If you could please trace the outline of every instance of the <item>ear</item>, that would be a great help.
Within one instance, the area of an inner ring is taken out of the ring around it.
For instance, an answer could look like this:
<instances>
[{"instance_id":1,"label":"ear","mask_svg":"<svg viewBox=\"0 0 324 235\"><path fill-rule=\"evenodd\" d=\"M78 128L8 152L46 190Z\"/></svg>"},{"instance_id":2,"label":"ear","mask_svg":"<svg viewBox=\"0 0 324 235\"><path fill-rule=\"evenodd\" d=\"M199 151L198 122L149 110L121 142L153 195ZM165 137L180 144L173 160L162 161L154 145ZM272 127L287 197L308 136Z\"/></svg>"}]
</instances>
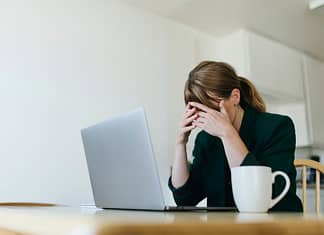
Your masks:
<instances>
[{"instance_id":1,"label":"ear","mask_svg":"<svg viewBox=\"0 0 324 235\"><path fill-rule=\"evenodd\" d=\"M231 99L233 103L233 104L238 105L240 102L240 90L236 88L234 88L231 93Z\"/></svg>"}]
</instances>

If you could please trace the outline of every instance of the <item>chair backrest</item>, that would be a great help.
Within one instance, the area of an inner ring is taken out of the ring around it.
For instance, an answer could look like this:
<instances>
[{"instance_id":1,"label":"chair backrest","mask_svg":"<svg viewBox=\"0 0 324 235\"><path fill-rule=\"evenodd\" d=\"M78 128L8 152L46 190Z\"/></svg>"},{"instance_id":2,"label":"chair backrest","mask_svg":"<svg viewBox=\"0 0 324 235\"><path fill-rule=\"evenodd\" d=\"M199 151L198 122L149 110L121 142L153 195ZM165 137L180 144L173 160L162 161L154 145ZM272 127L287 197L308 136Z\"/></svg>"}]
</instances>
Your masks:
<instances>
[{"instance_id":1,"label":"chair backrest","mask_svg":"<svg viewBox=\"0 0 324 235\"><path fill-rule=\"evenodd\" d=\"M320 211L320 173L324 174L324 165L316 161L307 159L298 159L294 161L295 168L302 167L302 200L304 212L306 211L306 192L307 184L306 177L307 173L306 171L307 167L315 169L316 175L315 187L316 191L316 196L315 204L316 212L319 213Z\"/></svg>"}]
</instances>

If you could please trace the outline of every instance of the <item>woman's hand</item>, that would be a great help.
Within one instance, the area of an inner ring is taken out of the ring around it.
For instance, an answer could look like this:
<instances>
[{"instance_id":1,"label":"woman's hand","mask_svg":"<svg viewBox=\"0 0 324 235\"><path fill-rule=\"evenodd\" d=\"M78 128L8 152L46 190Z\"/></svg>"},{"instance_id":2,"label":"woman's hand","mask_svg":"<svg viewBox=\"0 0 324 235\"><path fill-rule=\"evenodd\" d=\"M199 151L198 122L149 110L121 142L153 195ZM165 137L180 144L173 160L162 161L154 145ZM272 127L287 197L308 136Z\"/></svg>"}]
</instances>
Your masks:
<instances>
[{"instance_id":1,"label":"woman's hand","mask_svg":"<svg viewBox=\"0 0 324 235\"><path fill-rule=\"evenodd\" d=\"M188 141L189 136L191 132L191 131L197 126L193 125L193 121L198 118L197 109L194 107L192 107L188 104L186 107L185 112L183 116L182 120L179 125L179 128L176 140L176 144L178 144L185 145Z\"/></svg>"},{"instance_id":2,"label":"woman's hand","mask_svg":"<svg viewBox=\"0 0 324 235\"><path fill-rule=\"evenodd\" d=\"M220 103L220 112L216 110L210 108L200 103L194 102L190 102L189 104L194 107L195 107L200 110L202 110L198 112L199 117L192 123L196 126L199 127L211 135L219 137L223 137L234 130L234 128L230 121L228 114L224 106L224 102L223 99Z\"/></svg>"},{"instance_id":3,"label":"woman's hand","mask_svg":"<svg viewBox=\"0 0 324 235\"><path fill-rule=\"evenodd\" d=\"M238 133L231 123L229 116L224 106L224 102L223 99L220 103L220 112L209 108L206 106L199 103L190 103L190 105L197 108L202 111L198 112L199 117L193 124L201 128L208 133L214 136L217 136L221 138L223 143L226 156L230 167L235 167L240 166L243 160L248 153L249 152L245 144L240 137Z\"/></svg>"}]
</instances>

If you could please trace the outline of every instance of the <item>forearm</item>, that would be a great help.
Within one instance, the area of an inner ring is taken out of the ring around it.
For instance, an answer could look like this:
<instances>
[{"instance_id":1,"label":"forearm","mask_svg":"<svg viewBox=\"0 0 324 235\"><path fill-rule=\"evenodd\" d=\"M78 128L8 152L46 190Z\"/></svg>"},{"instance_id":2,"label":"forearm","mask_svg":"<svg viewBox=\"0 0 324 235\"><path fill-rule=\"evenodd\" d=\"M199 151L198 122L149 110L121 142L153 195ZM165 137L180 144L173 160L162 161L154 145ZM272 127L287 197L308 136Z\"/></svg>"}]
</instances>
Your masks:
<instances>
[{"instance_id":1,"label":"forearm","mask_svg":"<svg viewBox=\"0 0 324 235\"><path fill-rule=\"evenodd\" d=\"M237 131L233 128L234 129L229 130L226 135L225 135L221 138L223 143L226 155L230 168L240 166L242 162L248 153L249 152L246 146L240 137Z\"/></svg>"},{"instance_id":2,"label":"forearm","mask_svg":"<svg viewBox=\"0 0 324 235\"><path fill-rule=\"evenodd\" d=\"M175 154L172 169L172 176L171 178L173 186L177 188L185 184L189 177L189 172L187 159L186 146L185 144L177 144L175 150Z\"/></svg>"}]
</instances>

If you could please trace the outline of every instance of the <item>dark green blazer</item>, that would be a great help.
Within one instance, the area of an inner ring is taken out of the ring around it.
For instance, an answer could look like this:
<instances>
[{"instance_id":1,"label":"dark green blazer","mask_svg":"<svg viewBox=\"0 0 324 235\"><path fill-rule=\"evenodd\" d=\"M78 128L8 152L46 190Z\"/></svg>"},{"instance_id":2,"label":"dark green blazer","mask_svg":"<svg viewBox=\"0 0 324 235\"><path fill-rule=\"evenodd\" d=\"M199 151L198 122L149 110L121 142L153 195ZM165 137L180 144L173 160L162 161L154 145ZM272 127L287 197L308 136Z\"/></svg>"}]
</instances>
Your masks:
<instances>
[{"instance_id":1,"label":"dark green blazer","mask_svg":"<svg viewBox=\"0 0 324 235\"><path fill-rule=\"evenodd\" d=\"M249 165L262 165L271 167L273 171L282 170L289 176L291 183L290 189L284 198L269 211L302 211L302 205L300 200L296 194L296 170L294 166L295 140L295 130L293 122L289 117L265 112L260 112L248 106L245 110L239 134L241 138L248 148L249 152L241 164L242 166ZM187 181L183 186L176 188L172 185L170 176L168 184L172 192L177 205L188 205L192 206L197 204L202 200L207 197L207 206L235 206L231 185L231 180L230 169L226 157L223 144L220 138L210 135L204 131L200 131L196 138L193 153L194 158L189 168L190 175ZM278 195L283 189L285 185L285 180L281 177L276 177L276 181L273 185L273 197Z\"/></svg>"}]
</instances>

